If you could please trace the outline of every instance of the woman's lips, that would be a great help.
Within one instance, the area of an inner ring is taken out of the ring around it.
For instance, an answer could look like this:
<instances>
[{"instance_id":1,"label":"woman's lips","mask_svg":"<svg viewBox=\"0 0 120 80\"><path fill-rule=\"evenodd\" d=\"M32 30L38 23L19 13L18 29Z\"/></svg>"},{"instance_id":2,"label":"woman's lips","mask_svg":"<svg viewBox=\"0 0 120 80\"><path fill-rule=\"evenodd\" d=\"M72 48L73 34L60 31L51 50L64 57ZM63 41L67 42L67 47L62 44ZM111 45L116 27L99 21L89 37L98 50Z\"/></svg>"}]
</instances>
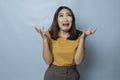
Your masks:
<instances>
[{"instance_id":1,"label":"woman's lips","mask_svg":"<svg viewBox=\"0 0 120 80\"><path fill-rule=\"evenodd\" d=\"M69 25L69 23L63 23L64 28L65 27L68 27Z\"/></svg>"}]
</instances>

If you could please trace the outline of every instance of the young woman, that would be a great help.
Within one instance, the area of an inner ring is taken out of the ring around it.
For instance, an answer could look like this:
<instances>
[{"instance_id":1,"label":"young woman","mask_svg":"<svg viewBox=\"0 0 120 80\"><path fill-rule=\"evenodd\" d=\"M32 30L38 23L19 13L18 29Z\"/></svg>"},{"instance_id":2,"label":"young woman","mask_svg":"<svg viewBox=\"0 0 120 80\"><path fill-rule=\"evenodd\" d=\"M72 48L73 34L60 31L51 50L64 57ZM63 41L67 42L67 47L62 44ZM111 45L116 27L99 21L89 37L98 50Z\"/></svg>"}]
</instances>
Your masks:
<instances>
[{"instance_id":1,"label":"young woman","mask_svg":"<svg viewBox=\"0 0 120 80\"><path fill-rule=\"evenodd\" d=\"M97 30L89 28L87 31L83 32L76 29L75 22L75 17L71 9L65 6L60 6L56 11L53 20L50 30L48 32L44 31L44 28L40 29L36 26L35 29L37 32L41 34L43 41L43 57L46 63L47 64L49 65L48 69L46 71L45 75L44 80L79 80L80 78L80 76L76 68L76 64L77 65L81 64L84 58L85 54L85 39L87 36L93 34Z\"/></svg>"}]
</instances>

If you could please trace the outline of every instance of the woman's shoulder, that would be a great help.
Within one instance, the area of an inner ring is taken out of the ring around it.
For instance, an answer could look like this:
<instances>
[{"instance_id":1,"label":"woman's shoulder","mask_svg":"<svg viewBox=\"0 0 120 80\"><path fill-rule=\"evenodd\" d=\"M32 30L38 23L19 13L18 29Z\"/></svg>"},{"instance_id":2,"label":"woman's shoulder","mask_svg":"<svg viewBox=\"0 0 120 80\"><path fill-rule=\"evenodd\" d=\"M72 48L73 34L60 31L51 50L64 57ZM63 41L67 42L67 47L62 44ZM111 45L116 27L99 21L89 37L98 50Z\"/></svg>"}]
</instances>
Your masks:
<instances>
[{"instance_id":1,"label":"woman's shoulder","mask_svg":"<svg viewBox=\"0 0 120 80\"><path fill-rule=\"evenodd\" d=\"M50 35L49 31L46 31L46 34L49 35Z\"/></svg>"},{"instance_id":2,"label":"woman's shoulder","mask_svg":"<svg viewBox=\"0 0 120 80\"><path fill-rule=\"evenodd\" d=\"M51 38L50 37L50 34L48 30L46 33L47 37Z\"/></svg>"}]
</instances>

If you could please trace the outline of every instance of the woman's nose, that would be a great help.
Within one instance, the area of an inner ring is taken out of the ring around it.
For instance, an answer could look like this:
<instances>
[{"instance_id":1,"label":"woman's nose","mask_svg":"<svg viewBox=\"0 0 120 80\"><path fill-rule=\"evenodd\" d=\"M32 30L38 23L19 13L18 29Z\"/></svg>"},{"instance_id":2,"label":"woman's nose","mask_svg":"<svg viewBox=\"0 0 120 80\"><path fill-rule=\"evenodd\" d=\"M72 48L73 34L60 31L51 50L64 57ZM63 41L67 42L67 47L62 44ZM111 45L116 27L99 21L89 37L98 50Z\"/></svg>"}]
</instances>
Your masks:
<instances>
[{"instance_id":1,"label":"woman's nose","mask_svg":"<svg viewBox=\"0 0 120 80\"><path fill-rule=\"evenodd\" d=\"M69 20L67 18L67 16L64 16L63 20L65 21Z\"/></svg>"}]
</instances>

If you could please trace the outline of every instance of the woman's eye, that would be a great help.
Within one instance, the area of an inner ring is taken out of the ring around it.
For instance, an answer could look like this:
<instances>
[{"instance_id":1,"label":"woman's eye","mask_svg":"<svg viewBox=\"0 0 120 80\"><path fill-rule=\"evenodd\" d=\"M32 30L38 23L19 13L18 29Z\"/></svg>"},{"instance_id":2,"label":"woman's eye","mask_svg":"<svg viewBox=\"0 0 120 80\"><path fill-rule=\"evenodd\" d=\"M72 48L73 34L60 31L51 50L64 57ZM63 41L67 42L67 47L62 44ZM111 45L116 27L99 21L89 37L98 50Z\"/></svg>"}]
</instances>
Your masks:
<instances>
[{"instance_id":1,"label":"woman's eye","mask_svg":"<svg viewBox=\"0 0 120 80\"><path fill-rule=\"evenodd\" d=\"M59 15L59 17L63 17L63 15Z\"/></svg>"},{"instance_id":2,"label":"woman's eye","mask_svg":"<svg viewBox=\"0 0 120 80\"><path fill-rule=\"evenodd\" d=\"M73 15L69 14L67 15L71 17Z\"/></svg>"}]
</instances>

